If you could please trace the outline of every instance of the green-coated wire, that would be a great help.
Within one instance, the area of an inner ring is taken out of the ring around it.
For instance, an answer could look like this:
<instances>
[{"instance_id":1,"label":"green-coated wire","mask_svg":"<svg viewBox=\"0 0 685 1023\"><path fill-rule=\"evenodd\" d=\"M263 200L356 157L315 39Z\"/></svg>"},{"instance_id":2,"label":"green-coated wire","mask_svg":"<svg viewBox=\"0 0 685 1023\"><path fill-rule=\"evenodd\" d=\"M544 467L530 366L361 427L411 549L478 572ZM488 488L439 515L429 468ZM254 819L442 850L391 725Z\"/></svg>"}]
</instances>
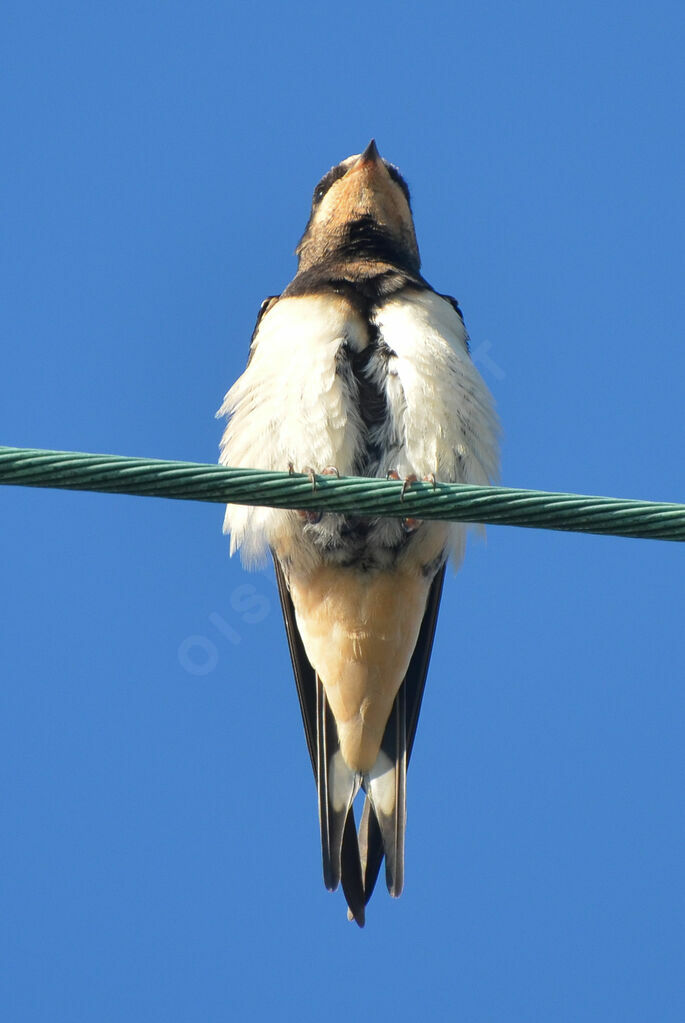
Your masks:
<instances>
[{"instance_id":1,"label":"green-coated wire","mask_svg":"<svg viewBox=\"0 0 685 1023\"><path fill-rule=\"evenodd\" d=\"M314 487L308 475L247 469L236 469L208 464L61 451L0 447L0 484L91 491L192 500L340 512L372 517L382 515L483 523L679 541L685 541L685 505L680 504L495 487L417 482L403 492L402 481L353 477L316 476Z\"/></svg>"}]
</instances>

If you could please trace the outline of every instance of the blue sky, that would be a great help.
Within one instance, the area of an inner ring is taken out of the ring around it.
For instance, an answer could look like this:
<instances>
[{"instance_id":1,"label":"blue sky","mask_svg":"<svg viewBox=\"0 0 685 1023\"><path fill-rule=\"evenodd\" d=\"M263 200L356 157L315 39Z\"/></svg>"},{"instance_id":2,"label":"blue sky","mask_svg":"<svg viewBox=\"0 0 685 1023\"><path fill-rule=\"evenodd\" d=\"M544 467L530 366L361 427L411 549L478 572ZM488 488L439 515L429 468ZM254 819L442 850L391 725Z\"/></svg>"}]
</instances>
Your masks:
<instances>
[{"instance_id":1,"label":"blue sky","mask_svg":"<svg viewBox=\"0 0 685 1023\"><path fill-rule=\"evenodd\" d=\"M253 1019L450 1018L484 1021L682 1021L685 918L683 548L674 544L491 527L448 583L410 775L406 889L398 903L378 889L363 933L346 922L342 898L322 888L314 788L271 574L246 575L221 534L221 509L212 505L7 488L1 496L2 621L0 751L2 1016L11 1021L225 1020L238 1013ZM508 485L684 501L682 282L684 278L683 7L681 3L264 4L198 3L5 3L0 34L3 102L0 443L214 462L221 430L213 411L242 369L258 304L289 282L312 188L327 167L363 147L372 135L410 181L425 277L462 302L476 359L497 400L504 430L502 480Z\"/></svg>"}]
</instances>

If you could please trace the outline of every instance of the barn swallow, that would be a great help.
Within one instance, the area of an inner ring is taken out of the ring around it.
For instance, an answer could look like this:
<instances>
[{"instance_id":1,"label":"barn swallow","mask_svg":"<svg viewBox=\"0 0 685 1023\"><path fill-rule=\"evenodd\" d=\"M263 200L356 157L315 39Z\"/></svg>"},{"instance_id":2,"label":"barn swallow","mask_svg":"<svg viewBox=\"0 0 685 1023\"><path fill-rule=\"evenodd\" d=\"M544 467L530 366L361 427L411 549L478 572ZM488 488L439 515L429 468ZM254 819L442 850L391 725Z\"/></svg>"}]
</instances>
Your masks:
<instances>
[{"instance_id":1,"label":"barn swallow","mask_svg":"<svg viewBox=\"0 0 685 1023\"><path fill-rule=\"evenodd\" d=\"M218 414L228 416L219 458L223 465L366 476L487 484L498 470L498 426L491 395L471 360L463 318L456 300L435 291L422 276L408 187L396 167L381 158L373 140L366 149L334 166L315 187L309 220L297 249L298 273L282 293L263 302L252 337L247 369L230 389ZM363 927L367 905L385 856L387 889L395 898L403 891L407 763L412 749L433 640L446 563L450 555L458 567L466 541L464 524L301 512L229 505L224 519L233 554L238 548L246 565L261 560L270 551L273 558L306 738L317 783L324 881L330 891L342 883L350 917ZM366 798L357 833L352 802L361 788Z\"/></svg>"}]
</instances>

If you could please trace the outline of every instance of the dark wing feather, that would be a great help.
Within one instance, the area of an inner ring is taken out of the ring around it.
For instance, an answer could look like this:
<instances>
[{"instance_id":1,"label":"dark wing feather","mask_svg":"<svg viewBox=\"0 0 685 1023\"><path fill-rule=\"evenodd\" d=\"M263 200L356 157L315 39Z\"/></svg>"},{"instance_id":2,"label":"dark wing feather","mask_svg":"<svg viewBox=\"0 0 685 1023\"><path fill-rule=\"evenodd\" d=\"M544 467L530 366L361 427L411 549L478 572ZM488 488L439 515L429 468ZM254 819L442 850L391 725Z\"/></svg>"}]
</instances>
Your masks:
<instances>
[{"instance_id":1,"label":"dark wing feather","mask_svg":"<svg viewBox=\"0 0 685 1023\"><path fill-rule=\"evenodd\" d=\"M444 564L436 575L430 589L424 616L416 645L405 680L407 688L407 757L410 757L415 738L428 669L432 651L446 568Z\"/></svg>"},{"instance_id":2,"label":"dark wing feather","mask_svg":"<svg viewBox=\"0 0 685 1023\"><path fill-rule=\"evenodd\" d=\"M306 739L313 769L316 776L317 768L317 721L316 674L307 657L296 621L294 609L286 581L277 557L273 555L276 578L289 648L296 684Z\"/></svg>"}]
</instances>

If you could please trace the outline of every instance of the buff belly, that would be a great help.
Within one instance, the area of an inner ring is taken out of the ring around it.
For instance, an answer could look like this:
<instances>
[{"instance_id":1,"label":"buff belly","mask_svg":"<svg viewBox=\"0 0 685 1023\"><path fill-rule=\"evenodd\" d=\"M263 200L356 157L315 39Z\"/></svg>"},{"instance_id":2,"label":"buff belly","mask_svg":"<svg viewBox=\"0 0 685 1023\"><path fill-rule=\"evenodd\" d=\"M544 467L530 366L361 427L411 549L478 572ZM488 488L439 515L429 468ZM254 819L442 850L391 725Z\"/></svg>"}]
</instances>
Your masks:
<instances>
[{"instance_id":1,"label":"buff belly","mask_svg":"<svg viewBox=\"0 0 685 1023\"><path fill-rule=\"evenodd\" d=\"M304 574L291 574L290 587L298 625L309 660L319 675L337 725L342 756L352 770L363 772L370 770L376 761L393 702L405 675L417 641L431 581L419 570L406 567L387 571L363 571L352 567L320 566Z\"/></svg>"}]
</instances>

